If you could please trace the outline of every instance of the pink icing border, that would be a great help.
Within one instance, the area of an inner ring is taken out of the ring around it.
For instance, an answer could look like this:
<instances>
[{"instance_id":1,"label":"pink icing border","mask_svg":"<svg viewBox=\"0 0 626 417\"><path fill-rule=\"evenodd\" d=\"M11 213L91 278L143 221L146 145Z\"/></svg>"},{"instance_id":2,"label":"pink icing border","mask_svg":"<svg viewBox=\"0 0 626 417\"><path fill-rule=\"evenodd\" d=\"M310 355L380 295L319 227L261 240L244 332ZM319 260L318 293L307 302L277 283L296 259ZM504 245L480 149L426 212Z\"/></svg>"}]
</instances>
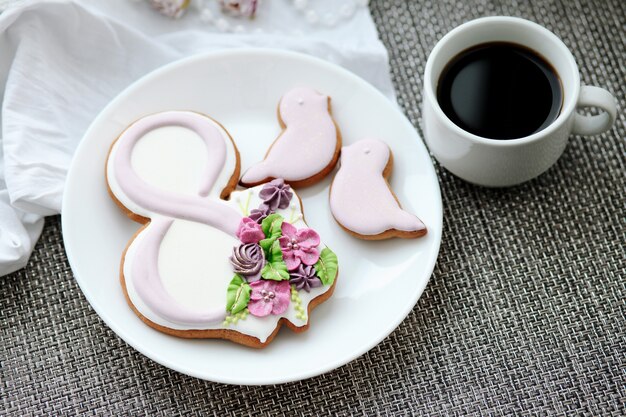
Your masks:
<instances>
[{"instance_id":1,"label":"pink icing border","mask_svg":"<svg viewBox=\"0 0 626 417\"><path fill-rule=\"evenodd\" d=\"M208 157L208 162L205 170L204 179L198 193L202 197L206 197L209 193L225 164L227 148L224 139L218 129L202 115L190 112L181 112L174 111L154 114L140 119L128 128L119 138L114 162L116 179L120 187L126 196L138 205L148 210L165 216L194 221L212 226L234 236L241 217L236 211L223 203L180 194L176 194L159 189L147 183L138 176L133 169L131 164L132 150L138 141L150 131L160 127L169 126L181 126L195 131L203 140L206 146Z\"/></svg>"},{"instance_id":2,"label":"pink icing border","mask_svg":"<svg viewBox=\"0 0 626 417\"><path fill-rule=\"evenodd\" d=\"M151 221L150 225L143 231L141 240L138 244L135 254L141 256L142 262L133 261L132 270L132 278L135 289L145 303L160 316L168 320L179 324L198 325L222 321L226 315L225 309L219 308L201 312L193 311L177 303L165 289L162 284L160 275L158 271L158 256L161 243L174 220L175 219L156 219Z\"/></svg>"}]
</instances>

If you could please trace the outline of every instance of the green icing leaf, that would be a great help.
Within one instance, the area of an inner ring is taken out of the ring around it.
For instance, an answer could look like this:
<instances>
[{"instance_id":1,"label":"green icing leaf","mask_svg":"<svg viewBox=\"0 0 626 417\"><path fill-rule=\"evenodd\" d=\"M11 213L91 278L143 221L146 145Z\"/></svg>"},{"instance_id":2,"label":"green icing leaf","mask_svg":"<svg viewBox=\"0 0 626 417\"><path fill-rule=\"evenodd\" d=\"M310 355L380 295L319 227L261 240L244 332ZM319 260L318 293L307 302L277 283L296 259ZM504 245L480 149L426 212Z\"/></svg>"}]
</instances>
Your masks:
<instances>
[{"instance_id":1,"label":"green icing leaf","mask_svg":"<svg viewBox=\"0 0 626 417\"><path fill-rule=\"evenodd\" d=\"M261 226L266 238L276 239L282 235L281 227L284 219L281 215L274 213L268 216L262 221Z\"/></svg>"},{"instance_id":2,"label":"green icing leaf","mask_svg":"<svg viewBox=\"0 0 626 417\"><path fill-rule=\"evenodd\" d=\"M272 238L267 238L260 241L259 244L265 252L266 258L269 256L270 249L277 240L278 239Z\"/></svg>"},{"instance_id":3,"label":"green icing leaf","mask_svg":"<svg viewBox=\"0 0 626 417\"><path fill-rule=\"evenodd\" d=\"M227 290L227 302L226 309L231 314L235 314L245 309L246 308L250 298L251 290L250 285L240 276L236 274L231 281Z\"/></svg>"},{"instance_id":4,"label":"green icing leaf","mask_svg":"<svg viewBox=\"0 0 626 417\"><path fill-rule=\"evenodd\" d=\"M276 262L267 262L263 268L261 272L261 276L266 279L278 281L287 280L289 279L289 274L285 263L281 260Z\"/></svg>"},{"instance_id":5,"label":"green icing leaf","mask_svg":"<svg viewBox=\"0 0 626 417\"><path fill-rule=\"evenodd\" d=\"M336 277L338 269L338 260L336 255L328 248L324 248L321 252L318 262L314 266L318 276L324 285L332 285Z\"/></svg>"},{"instance_id":6,"label":"green icing leaf","mask_svg":"<svg viewBox=\"0 0 626 417\"><path fill-rule=\"evenodd\" d=\"M268 262L272 263L275 262L282 262L283 260L283 256L279 241L278 240L274 240L270 248L268 249L266 258Z\"/></svg>"},{"instance_id":7,"label":"green icing leaf","mask_svg":"<svg viewBox=\"0 0 626 417\"><path fill-rule=\"evenodd\" d=\"M278 238L282 236L282 232L281 228L284 218L278 214L274 213L265 218L262 222L261 226L266 238L260 241L259 244L265 252L266 258L269 262L281 260L282 262L282 252L279 257L277 254L273 255L274 245Z\"/></svg>"}]
</instances>

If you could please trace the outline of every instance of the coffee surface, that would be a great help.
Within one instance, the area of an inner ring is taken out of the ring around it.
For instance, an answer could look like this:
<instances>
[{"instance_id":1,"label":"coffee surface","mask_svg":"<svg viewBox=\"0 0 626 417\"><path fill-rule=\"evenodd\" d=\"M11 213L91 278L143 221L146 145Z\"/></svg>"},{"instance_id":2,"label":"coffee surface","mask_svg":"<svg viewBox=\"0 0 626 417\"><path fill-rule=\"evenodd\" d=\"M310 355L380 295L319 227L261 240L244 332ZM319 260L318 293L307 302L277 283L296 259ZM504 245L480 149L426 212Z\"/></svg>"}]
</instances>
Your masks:
<instances>
[{"instance_id":1,"label":"coffee surface","mask_svg":"<svg viewBox=\"0 0 626 417\"><path fill-rule=\"evenodd\" d=\"M562 94L561 83L557 74L550 64L536 52L516 44L501 42L494 42L475 46L460 53L447 64L440 77L437 89L437 98L440 106L451 121L464 130L484 138L505 140L525 137L543 129L552 123L559 115L562 103Z\"/></svg>"}]
</instances>

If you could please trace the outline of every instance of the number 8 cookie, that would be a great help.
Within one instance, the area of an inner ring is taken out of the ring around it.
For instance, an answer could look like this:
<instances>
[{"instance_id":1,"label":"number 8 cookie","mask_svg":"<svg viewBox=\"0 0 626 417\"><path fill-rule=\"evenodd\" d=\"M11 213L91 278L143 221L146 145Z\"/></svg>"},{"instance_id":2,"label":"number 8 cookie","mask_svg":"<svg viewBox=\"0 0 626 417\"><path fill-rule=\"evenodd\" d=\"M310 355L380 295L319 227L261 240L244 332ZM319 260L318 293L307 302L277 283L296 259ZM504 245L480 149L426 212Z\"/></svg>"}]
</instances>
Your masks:
<instances>
[{"instance_id":1,"label":"number 8 cookie","mask_svg":"<svg viewBox=\"0 0 626 417\"><path fill-rule=\"evenodd\" d=\"M122 256L120 278L127 301L136 314L151 327L168 334L189 338L221 338L252 347L264 347L274 338L283 323L296 332L307 330L311 310L332 295L338 272L337 257L320 240L319 235L305 224L300 198L280 179L243 191L235 191L240 165L238 151L230 135L219 123L204 115L186 111L168 111L147 116L130 125L112 145L106 165L106 178L111 197L133 219L144 224L130 241Z\"/></svg>"}]
</instances>

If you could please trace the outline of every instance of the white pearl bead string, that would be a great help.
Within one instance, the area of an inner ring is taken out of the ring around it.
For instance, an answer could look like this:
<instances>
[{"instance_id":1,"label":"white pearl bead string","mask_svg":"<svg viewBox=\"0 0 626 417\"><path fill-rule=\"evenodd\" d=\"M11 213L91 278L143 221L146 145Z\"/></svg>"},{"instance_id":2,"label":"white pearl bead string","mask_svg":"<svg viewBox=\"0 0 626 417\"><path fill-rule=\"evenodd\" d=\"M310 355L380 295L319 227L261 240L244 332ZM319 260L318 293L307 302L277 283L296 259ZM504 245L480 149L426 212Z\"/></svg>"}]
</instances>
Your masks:
<instances>
[{"instance_id":1,"label":"white pearl bead string","mask_svg":"<svg viewBox=\"0 0 626 417\"><path fill-rule=\"evenodd\" d=\"M308 23L313 26L322 26L328 28L336 27L340 22L350 20L360 8L367 7L369 0L353 0L341 2L341 5L338 10L330 11L325 11L322 13L318 10L309 7L309 0L293 0L293 5L295 9L303 15Z\"/></svg>"},{"instance_id":2,"label":"white pearl bead string","mask_svg":"<svg viewBox=\"0 0 626 417\"><path fill-rule=\"evenodd\" d=\"M313 7L314 1L304 0L292 0L286 3L295 9L302 17L306 21L309 26L330 29L339 26L342 22L346 22L353 18L357 11L368 6L369 0L348 0L332 3L340 6L333 10L326 10ZM261 28L253 28L246 27L246 19L229 17L221 12L218 0L191 0L189 9L196 12L200 20L220 32L241 34L246 33L262 34L266 32ZM292 30L294 35L303 35L304 33L301 28ZM262 1L260 0L258 8L262 8Z\"/></svg>"}]
</instances>

